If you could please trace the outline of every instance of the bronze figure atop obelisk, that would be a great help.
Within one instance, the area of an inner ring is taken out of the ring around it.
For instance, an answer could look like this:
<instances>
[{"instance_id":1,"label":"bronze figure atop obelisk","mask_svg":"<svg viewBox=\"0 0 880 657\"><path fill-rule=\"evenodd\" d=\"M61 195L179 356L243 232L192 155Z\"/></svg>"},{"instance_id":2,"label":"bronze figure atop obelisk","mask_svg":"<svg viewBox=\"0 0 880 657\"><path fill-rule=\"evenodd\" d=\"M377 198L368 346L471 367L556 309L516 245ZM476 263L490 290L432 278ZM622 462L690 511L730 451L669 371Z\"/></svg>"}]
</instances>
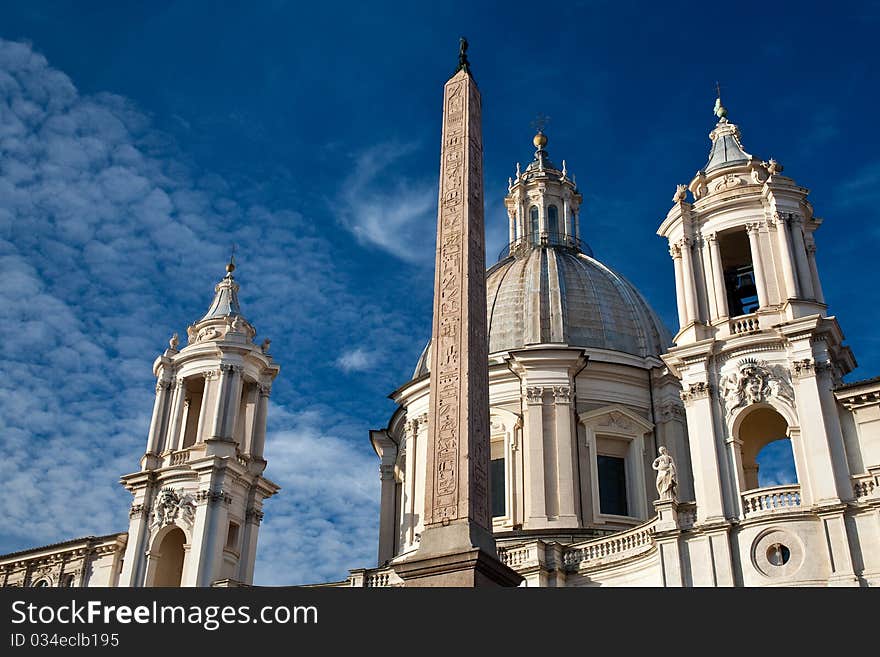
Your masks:
<instances>
[{"instance_id":1,"label":"bronze figure atop obelisk","mask_svg":"<svg viewBox=\"0 0 880 657\"><path fill-rule=\"evenodd\" d=\"M467 42L462 37L457 72L445 83L442 134L431 357L424 529L416 556L402 565L398 571L408 584L433 586L516 585L521 577L498 561L492 530L489 497L488 351L486 302L481 115L481 99L466 56Z\"/></svg>"}]
</instances>

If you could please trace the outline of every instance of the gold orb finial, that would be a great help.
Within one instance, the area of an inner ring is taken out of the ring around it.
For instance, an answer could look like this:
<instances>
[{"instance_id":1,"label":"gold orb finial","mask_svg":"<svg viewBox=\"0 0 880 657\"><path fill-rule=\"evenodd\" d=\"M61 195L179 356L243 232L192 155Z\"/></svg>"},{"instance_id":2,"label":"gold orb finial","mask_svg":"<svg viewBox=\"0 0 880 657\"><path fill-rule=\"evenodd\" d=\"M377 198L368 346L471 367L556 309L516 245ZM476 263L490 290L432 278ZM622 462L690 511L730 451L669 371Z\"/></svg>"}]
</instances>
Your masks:
<instances>
[{"instance_id":1,"label":"gold orb finial","mask_svg":"<svg viewBox=\"0 0 880 657\"><path fill-rule=\"evenodd\" d=\"M533 139L533 143L536 148L541 149L545 147L548 142L548 138L540 129Z\"/></svg>"}]
</instances>

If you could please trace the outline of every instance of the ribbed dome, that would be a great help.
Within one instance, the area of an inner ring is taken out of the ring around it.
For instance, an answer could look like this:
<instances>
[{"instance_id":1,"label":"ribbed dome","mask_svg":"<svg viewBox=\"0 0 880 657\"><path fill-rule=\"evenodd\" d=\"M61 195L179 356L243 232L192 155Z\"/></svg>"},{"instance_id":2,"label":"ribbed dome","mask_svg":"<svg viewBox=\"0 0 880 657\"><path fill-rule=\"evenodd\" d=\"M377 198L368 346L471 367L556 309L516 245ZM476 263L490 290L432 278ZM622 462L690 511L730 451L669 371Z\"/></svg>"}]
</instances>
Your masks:
<instances>
[{"instance_id":1,"label":"ribbed dome","mask_svg":"<svg viewBox=\"0 0 880 657\"><path fill-rule=\"evenodd\" d=\"M672 341L669 332L634 286L620 275L597 260L573 249L556 247L533 248L519 257L502 260L487 272L487 308L489 332L489 353L518 349L534 344L555 343L579 347L611 350L644 357L663 353ZM429 372L430 351L426 346L414 371L414 379Z\"/></svg>"}]
</instances>

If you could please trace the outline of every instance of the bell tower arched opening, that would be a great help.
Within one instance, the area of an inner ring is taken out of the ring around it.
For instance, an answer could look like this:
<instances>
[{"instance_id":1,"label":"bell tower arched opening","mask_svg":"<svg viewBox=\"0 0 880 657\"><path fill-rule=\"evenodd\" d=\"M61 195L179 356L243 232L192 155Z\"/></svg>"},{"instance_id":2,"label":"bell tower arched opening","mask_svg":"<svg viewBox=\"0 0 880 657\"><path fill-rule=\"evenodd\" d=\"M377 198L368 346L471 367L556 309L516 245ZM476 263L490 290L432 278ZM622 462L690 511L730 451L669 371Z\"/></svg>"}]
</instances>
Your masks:
<instances>
[{"instance_id":1,"label":"bell tower arched opening","mask_svg":"<svg viewBox=\"0 0 880 657\"><path fill-rule=\"evenodd\" d=\"M788 423L782 415L772 408L763 405L751 409L739 425L737 437L741 445L742 479L744 490L756 489L761 486L759 474L759 461L764 461L768 457L772 458L775 452L782 451L783 455L787 455L788 462L792 464L793 481L777 482L768 485L775 485L781 483L798 483L790 440L788 434ZM785 441L787 446L775 445L780 441ZM764 448L769 447L769 451Z\"/></svg>"},{"instance_id":2,"label":"bell tower arched opening","mask_svg":"<svg viewBox=\"0 0 880 657\"><path fill-rule=\"evenodd\" d=\"M185 551L184 546L186 539L184 532L179 528L174 528L164 536L159 546L159 558L153 586L160 587L181 587Z\"/></svg>"}]
</instances>

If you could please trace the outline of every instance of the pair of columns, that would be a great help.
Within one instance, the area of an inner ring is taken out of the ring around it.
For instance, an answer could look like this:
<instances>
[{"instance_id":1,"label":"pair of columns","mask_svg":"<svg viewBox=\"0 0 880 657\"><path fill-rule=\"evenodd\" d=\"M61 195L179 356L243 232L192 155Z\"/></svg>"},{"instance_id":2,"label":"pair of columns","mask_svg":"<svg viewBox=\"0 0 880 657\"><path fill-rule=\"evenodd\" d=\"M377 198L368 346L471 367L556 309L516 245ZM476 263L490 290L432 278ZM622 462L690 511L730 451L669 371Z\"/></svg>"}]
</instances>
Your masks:
<instances>
[{"instance_id":1,"label":"pair of columns","mask_svg":"<svg viewBox=\"0 0 880 657\"><path fill-rule=\"evenodd\" d=\"M670 245L670 253L674 262L679 321L682 328L702 319L699 306L697 268L706 273L708 311L712 319L729 317L727 294L717 233L709 233L701 240L685 236ZM786 298L806 298L824 302L815 261L815 245L806 243L803 232L798 224L804 220L796 215L790 218L794 223L790 233L787 219L777 214L774 220L777 228L783 276L785 282ZM767 278L764 266L760 236L761 221L746 224L759 307L765 307L769 304ZM702 262L694 258L693 245L702 240L703 249Z\"/></svg>"},{"instance_id":2,"label":"pair of columns","mask_svg":"<svg viewBox=\"0 0 880 657\"><path fill-rule=\"evenodd\" d=\"M173 380L160 379L156 387L156 394L148 439L147 454L157 454L164 449L182 450L185 430L184 422L187 409L186 380L181 378ZM213 377L213 373L207 374L198 423L197 436L205 436L205 422L212 422L210 437L231 440L237 421L243 386L242 371L240 367L225 363L220 366L217 390L209 419L207 404L208 383ZM258 384L257 389L258 396L251 436L251 445L242 445L241 449L261 459L264 448L270 386Z\"/></svg>"}]
</instances>

